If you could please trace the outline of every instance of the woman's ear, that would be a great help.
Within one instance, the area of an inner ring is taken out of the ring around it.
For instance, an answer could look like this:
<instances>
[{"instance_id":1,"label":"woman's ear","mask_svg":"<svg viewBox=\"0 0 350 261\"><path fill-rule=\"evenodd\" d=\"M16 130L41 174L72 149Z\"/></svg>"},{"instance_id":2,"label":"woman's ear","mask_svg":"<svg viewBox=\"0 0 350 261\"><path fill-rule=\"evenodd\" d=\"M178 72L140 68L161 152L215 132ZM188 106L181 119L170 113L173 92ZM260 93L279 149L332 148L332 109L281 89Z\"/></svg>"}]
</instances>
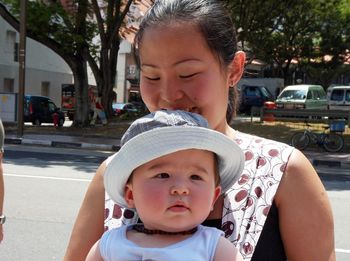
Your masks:
<instances>
[{"instance_id":1,"label":"woman's ear","mask_svg":"<svg viewBox=\"0 0 350 261\"><path fill-rule=\"evenodd\" d=\"M128 206L128 208L135 208L134 200L133 195L132 185L131 184L127 184L125 188L124 197L125 200Z\"/></svg>"},{"instance_id":2,"label":"woman's ear","mask_svg":"<svg viewBox=\"0 0 350 261\"><path fill-rule=\"evenodd\" d=\"M243 51L239 51L235 54L234 58L228 68L228 74L229 86L235 86L241 78L243 74L244 70L246 56L244 52Z\"/></svg>"}]
</instances>

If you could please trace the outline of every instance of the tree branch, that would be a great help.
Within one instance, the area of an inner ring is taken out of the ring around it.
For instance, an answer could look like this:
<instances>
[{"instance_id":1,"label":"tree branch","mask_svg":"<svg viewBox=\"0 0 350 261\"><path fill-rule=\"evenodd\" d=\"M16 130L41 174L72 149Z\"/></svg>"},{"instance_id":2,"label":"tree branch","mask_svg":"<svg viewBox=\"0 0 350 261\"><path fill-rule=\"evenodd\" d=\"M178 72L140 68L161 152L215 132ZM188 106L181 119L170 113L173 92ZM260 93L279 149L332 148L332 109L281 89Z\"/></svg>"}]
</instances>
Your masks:
<instances>
[{"instance_id":1,"label":"tree branch","mask_svg":"<svg viewBox=\"0 0 350 261\"><path fill-rule=\"evenodd\" d=\"M113 26L113 30L112 35L108 44L110 46L112 42L116 41L116 38L119 37L119 33L118 35L122 23L125 17L129 10L130 6L133 1L134 0L128 0L128 1L122 13L119 18L121 18L116 20L116 24Z\"/></svg>"}]
</instances>

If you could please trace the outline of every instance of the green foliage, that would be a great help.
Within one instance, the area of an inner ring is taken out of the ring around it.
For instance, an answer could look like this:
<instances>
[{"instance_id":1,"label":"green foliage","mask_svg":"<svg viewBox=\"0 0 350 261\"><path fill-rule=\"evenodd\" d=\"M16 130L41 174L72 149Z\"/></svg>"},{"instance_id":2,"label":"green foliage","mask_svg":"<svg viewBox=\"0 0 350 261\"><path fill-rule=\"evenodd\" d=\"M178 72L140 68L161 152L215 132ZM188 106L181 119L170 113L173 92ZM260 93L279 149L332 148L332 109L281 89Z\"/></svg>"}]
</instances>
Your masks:
<instances>
[{"instance_id":1,"label":"green foliage","mask_svg":"<svg viewBox=\"0 0 350 261\"><path fill-rule=\"evenodd\" d=\"M232 14L235 23L238 30L238 38L244 50L254 55L253 57L260 59L266 62L272 67L277 65L279 69L276 76L287 78L289 73L288 66L292 59L296 59L301 66L318 68L320 73L331 79L336 76L337 72L343 64L346 53L349 53L350 47L350 0L287 0L283 1L275 0L252 0L248 1L232 0L226 0L227 5ZM326 55L332 58L329 60L325 60Z\"/></svg>"},{"instance_id":2,"label":"green foliage","mask_svg":"<svg viewBox=\"0 0 350 261\"><path fill-rule=\"evenodd\" d=\"M84 44L94 47L92 40L97 34L97 30L96 26L93 22L86 20L86 31L83 35L76 32L76 17L68 14L61 5L59 1L52 1L48 2L42 1L27 1L27 30L38 39L50 39L56 42L60 47L60 51L68 55L75 55L76 53L77 46ZM11 13L19 20L19 1L11 0L1 0L5 3L11 6ZM79 13L75 14L79 16Z\"/></svg>"}]
</instances>

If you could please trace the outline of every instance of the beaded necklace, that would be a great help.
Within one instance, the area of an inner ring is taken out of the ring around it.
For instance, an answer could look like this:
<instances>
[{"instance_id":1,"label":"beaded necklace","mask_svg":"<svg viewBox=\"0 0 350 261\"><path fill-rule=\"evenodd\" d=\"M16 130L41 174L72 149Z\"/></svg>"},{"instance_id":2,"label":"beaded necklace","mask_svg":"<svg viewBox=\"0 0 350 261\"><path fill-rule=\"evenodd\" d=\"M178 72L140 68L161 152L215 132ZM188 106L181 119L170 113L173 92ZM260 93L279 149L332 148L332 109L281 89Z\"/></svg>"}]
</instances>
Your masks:
<instances>
[{"instance_id":1,"label":"beaded necklace","mask_svg":"<svg viewBox=\"0 0 350 261\"><path fill-rule=\"evenodd\" d=\"M153 230L145 228L143 224L135 224L134 226L133 224L133 229L138 232L143 233L149 235L153 235L157 234L162 235L187 235L194 234L197 230L199 228L195 227L193 228L185 231L171 232L161 230L153 229Z\"/></svg>"}]
</instances>

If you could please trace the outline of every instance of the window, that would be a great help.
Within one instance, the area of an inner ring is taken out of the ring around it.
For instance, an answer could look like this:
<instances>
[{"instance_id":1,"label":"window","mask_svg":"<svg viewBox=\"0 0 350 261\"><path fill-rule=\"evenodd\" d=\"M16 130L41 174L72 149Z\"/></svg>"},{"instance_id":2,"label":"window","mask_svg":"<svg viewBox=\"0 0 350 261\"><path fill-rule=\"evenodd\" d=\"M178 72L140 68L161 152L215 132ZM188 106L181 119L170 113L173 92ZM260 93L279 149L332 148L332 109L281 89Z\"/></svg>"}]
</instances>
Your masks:
<instances>
[{"instance_id":1,"label":"window","mask_svg":"<svg viewBox=\"0 0 350 261\"><path fill-rule=\"evenodd\" d=\"M325 94L320 90L314 90L313 95L314 95L314 99L318 100L322 99L326 99Z\"/></svg>"},{"instance_id":2,"label":"window","mask_svg":"<svg viewBox=\"0 0 350 261\"><path fill-rule=\"evenodd\" d=\"M56 111L56 107L54 103L52 102L48 102L48 110L51 112L55 112Z\"/></svg>"},{"instance_id":3,"label":"window","mask_svg":"<svg viewBox=\"0 0 350 261\"><path fill-rule=\"evenodd\" d=\"M318 90L319 98L322 99L326 99L327 97L326 98L326 93L324 91L320 90Z\"/></svg>"},{"instance_id":4,"label":"window","mask_svg":"<svg viewBox=\"0 0 350 261\"><path fill-rule=\"evenodd\" d=\"M350 101L350 90L346 90L346 101Z\"/></svg>"},{"instance_id":5,"label":"window","mask_svg":"<svg viewBox=\"0 0 350 261\"><path fill-rule=\"evenodd\" d=\"M18 62L19 56L19 46L17 42L16 41L16 33L15 31L7 30L6 33L6 47L5 51L10 54L13 55L13 60L16 62Z\"/></svg>"},{"instance_id":6,"label":"window","mask_svg":"<svg viewBox=\"0 0 350 261\"><path fill-rule=\"evenodd\" d=\"M14 79L9 78L5 78L4 81L4 92L9 93L14 93Z\"/></svg>"},{"instance_id":7,"label":"window","mask_svg":"<svg viewBox=\"0 0 350 261\"><path fill-rule=\"evenodd\" d=\"M255 87L246 87L245 91L247 96L260 96L259 90Z\"/></svg>"},{"instance_id":8,"label":"window","mask_svg":"<svg viewBox=\"0 0 350 261\"><path fill-rule=\"evenodd\" d=\"M307 94L307 99L312 99L313 97L313 91L309 90Z\"/></svg>"},{"instance_id":9,"label":"window","mask_svg":"<svg viewBox=\"0 0 350 261\"><path fill-rule=\"evenodd\" d=\"M331 100L336 101L341 101L343 100L344 90L338 89L340 90L334 89L332 92L331 96Z\"/></svg>"},{"instance_id":10,"label":"window","mask_svg":"<svg viewBox=\"0 0 350 261\"><path fill-rule=\"evenodd\" d=\"M18 43L14 43L14 61L17 62L19 61L19 44Z\"/></svg>"},{"instance_id":11,"label":"window","mask_svg":"<svg viewBox=\"0 0 350 261\"><path fill-rule=\"evenodd\" d=\"M48 82L42 82L41 90L41 94L42 96L46 96L49 97L50 95L50 83Z\"/></svg>"}]
</instances>

